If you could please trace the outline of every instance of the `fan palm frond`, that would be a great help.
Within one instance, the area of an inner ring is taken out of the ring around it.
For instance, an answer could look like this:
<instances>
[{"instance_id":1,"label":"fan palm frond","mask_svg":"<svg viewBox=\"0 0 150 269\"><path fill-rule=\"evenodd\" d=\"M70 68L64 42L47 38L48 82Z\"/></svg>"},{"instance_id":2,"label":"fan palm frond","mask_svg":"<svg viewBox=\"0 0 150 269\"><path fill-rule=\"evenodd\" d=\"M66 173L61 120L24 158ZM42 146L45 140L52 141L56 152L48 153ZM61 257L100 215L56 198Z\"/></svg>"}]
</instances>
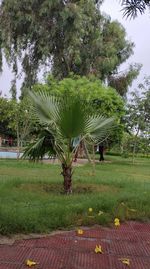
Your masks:
<instances>
[{"instance_id":1,"label":"fan palm frond","mask_svg":"<svg viewBox=\"0 0 150 269\"><path fill-rule=\"evenodd\" d=\"M35 161L43 158L45 154L52 155L52 154L55 155L56 153L54 149L54 139L52 135L48 130L45 130L41 132L38 138L34 142L29 144L25 149L22 158L24 159L28 158Z\"/></svg>"},{"instance_id":2,"label":"fan palm frond","mask_svg":"<svg viewBox=\"0 0 150 269\"><path fill-rule=\"evenodd\" d=\"M150 8L150 1L148 0L122 0L121 3L122 7L123 5L122 12L123 10L123 15L126 17L134 18L137 17L138 13L143 14L145 11L147 6L149 6Z\"/></svg>"},{"instance_id":3,"label":"fan palm frond","mask_svg":"<svg viewBox=\"0 0 150 269\"><path fill-rule=\"evenodd\" d=\"M42 92L38 94L36 93L30 93L31 98L34 102L34 109L33 111L39 119L39 120L45 122L43 123L48 124L48 128L55 138L55 146L58 145L62 150L60 151L66 151L67 147L71 147L72 143L72 139L78 138L79 142L88 135L91 139L97 143L104 138L113 125L114 119L112 118L107 119L106 117L96 115L91 117L87 110L86 104L77 97L71 98L73 97L68 96L62 99L51 96Z\"/></svg>"},{"instance_id":4,"label":"fan palm frond","mask_svg":"<svg viewBox=\"0 0 150 269\"><path fill-rule=\"evenodd\" d=\"M59 114L58 107L60 103L60 99L53 96L48 95L47 93L43 92L34 93L30 91L29 94L32 100L34 105L32 107L32 113L36 118L36 119L45 124L51 124L53 121L53 123L59 118Z\"/></svg>"},{"instance_id":5,"label":"fan palm frond","mask_svg":"<svg viewBox=\"0 0 150 269\"><path fill-rule=\"evenodd\" d=\"M109 118L106 118L102 116L97 116L95 117L91 117L89 120L89 121L86 132L88 134L92 141L96 143L96 144L99 143L106 138L107 135L107 138L110 132L114 126L114 119L113 117Z\"/></svg>"}]
</instances>

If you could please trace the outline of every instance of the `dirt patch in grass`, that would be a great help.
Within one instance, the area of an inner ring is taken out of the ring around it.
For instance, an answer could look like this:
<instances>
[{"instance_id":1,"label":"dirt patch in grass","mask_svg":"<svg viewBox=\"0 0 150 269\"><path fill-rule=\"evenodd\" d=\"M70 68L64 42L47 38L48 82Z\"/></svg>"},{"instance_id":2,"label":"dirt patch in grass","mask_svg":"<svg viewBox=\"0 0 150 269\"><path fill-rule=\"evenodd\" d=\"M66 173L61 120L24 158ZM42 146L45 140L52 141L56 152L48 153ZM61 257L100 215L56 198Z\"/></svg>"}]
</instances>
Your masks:
<instances>
[{"instance_id":1,"label":"dirt patch in grass","mask_svg":"<svg viewBox=\"0 0 150 269\"><path fill-rule=\"evenodd\" d=\"M75 186L74 184L73 193L87 193L102 192L118 192L119 190L119 188L113 186L101 184L76 184Z\"/></svg>"},{"instance_id":2,"label":"dirt patch in grass","mask_svg":"<svg viewBox=\"0 0 150 269\"><path fill-rule=\"evenodd\" d=\"M61 184L54 184L33 183L24 183L16 187L22 190L30 192L38 192L48 194L63 194L63 185ZM82 183L78 184L73 184L73 194L82 194L86 193L88 194L98 192L118 192L120 189L111 185L97 184L85 184Z\"/></svg>"},{"instance_id":3,"label":"dirt patch in grass","mask_svg":"<svg viewBox=\"0 0 150 269\"><path fill-rule=\"evenodd\" d=\"M52 184L40 183L24 183L17 187L19 188L19 189L30 192L34 192L37 191L35 192L46 193L52 193L56 194L61 193L63 192L63 188L62 184L54 184L50 183Z\"/></svg>"}]
</instances>

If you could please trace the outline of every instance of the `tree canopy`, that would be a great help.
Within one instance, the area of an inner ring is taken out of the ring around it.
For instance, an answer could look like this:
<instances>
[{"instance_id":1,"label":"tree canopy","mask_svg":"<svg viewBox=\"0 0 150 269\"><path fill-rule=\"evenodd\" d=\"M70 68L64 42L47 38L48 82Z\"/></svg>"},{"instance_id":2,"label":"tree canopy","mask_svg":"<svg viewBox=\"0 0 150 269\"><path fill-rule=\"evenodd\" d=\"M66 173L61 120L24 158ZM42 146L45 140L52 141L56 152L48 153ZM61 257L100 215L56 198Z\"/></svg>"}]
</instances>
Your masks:
<instances>
[{"instance_id":1,"label":"tree canopy","mask_svg":"<svg viewBox=\"0 0 150 269\"><path fill-rule=\"evenodd\" d=\"M126 124L128 131L132 136L133 152L133 162L138 142L140 141L139 137L142 137L143 139L144 144L147 145L147 149L149 148L150 140L150 78L145 78L143 83L140 84L138 88L139 88L140 92L132 92L131 94L132 98L128 104L127 109L126 120Z\"/></svg>"},{"instance_id":2,"label":"tree canopy","mask_svg":"<svg viewBox=\"0 0 150 269\"><path fill-rule=\"evenodd\" d=\"M124 103L122 99L116 91L116 90L111 87L105 86L100 80L93 76L85 77L84 75L83 77L71 74L70 76L60 81L55 79L53 76L49 75L46 79L45 84L37 84L33 87L34 91L38 92L42 90L46 93L50 93L52 95L59 96L72 96L72 98L79 96L80 99L89 104L89 110L93 113L100 113L108 117L114 116L115 118L120 119L124 114Z\"/></svg>"},{"instance_id":3,"label":"tree canopy","mask_svg":"<svg viewBox=\"0 0 150 269\"><path fill-rule=\"evenodd\" d=\"M150 134L150 78L148 77L149 78L145 78L143 83L139 84L138 89L140 90L140 94L137 90L137 92L133 92L131 93L132 97L127 107L128 108L127 111L126 119L129 131L138 135L138 134L142 134L149 138Z\"/></svg>"},{"instance_id":4,"label":"tree canopy","mask_svg":"<svg viewBox=\"0 0 150 269\"><path fill-rule=\"evenodd\" d=\"M120 64L127 60L133 52L133 43L127 40L125 30L119 22L111 20L109 16L105 16L101 14L99 6L102 1L88 0L31 0L2 0L0 7L0 43L3 50L8 61L12 64L15 75L17 72L17 60L21 62L22 69L25 73L25 77L24 86L29 87L35 83L37 78L37 73L42 65L47 66L56 78L61 79L68 76L70 72L81 75L86 75L93 74L103 80L116 73Z\"/></svg>"},{"instance_id":5,"label":"tree canopy","mask_svg":"<svg viewBox=\"0 0 150 269\"><path fill-rule=\"evenodd\" d=\"M33 127L33 118L31 117L30 108L30 104L29 99L25 98L21 101L17 102L16 100L9 100L5 98L1 97L0 98L0 134L13 137L17 139L17 143L18 147L23 144L22 143L29 135L29 134Z\"/></svg>"}]
</instances>

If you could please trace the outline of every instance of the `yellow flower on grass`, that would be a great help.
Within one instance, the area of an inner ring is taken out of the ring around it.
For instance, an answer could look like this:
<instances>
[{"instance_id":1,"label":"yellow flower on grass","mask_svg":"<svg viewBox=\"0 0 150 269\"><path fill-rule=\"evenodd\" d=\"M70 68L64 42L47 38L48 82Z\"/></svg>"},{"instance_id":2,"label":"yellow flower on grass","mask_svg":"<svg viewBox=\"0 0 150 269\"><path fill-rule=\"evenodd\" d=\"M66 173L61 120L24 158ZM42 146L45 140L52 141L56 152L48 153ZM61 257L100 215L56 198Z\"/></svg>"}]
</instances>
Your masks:
<instances>
[{"instance_id":1,"label":"yellow flower on grass","mask_svg":"<svg viewBox=\"0 0 150 269\"><path fill-rule=\"evenodd\" d=\"M132 212L138 212L136 211L138 210L134 209L130 208L132 209L127 209Z\"/></svg>"},{"instance_id":2,"label":"yellow flower on grass","mask_svg":"<svg viewBox=\"0 0 150 269\"><path fill-rule=\"evenodd\" d=\"M122 263L128 266L130 266L130 259L126 258L122 258L120 259L119 259Z\"/></svg>"},{"instance_id":3,"label":"yellow flower on grass","mask_svg":"<svg viewBox=\"0 0 150 269\"><path fill-rule=\"evenodd\" d=\"M26 259L26 265L30 267L35 266L37 263L33 261L28 259L27 261Z\"/></svg>"},{"instance_id":4,"label":"yellow flower on grass","mask_svg":"<svg viewBox=\"0 0 150 269\"><path fill-rule=\"evenodd\" d=\"M102 254L103 253L101 245L96 245L95 250L96 255L98 253Z\"/></svg>"},{"instance_id":5,"label":"yellow flower on grass","mask_svg":"<svg viewBox=\"0 0 150 269\"><path fill-rule=\"evenodd\" d=\"M99 217L101 215L105 213L103 211L99 211L98 214Z\"/></svg>"},{"instance_id":6,"label":"yellow flower on grass","mask_svg":"<svg viewBox=\"0 0 150 269\"><path fill-rule=\"evenodd\" d=\"M77 232L78 235L82 235L84 233L82 229L78 229Z\"/></svg>"},{"instance_id":7,"label":"yellow flower on grass","mask_svg":"<svg viewBox=\"0 0 150 269\"><path fill-rule=\"evenodd\" d=\"M120 220L117 218L115 218L114 223L115 227L119 227L120 225Z\"/></svg>"},{"instance_id":8,"label":"yellow flower on grass","mask_svg":"<svg viewBox=\"0 0 150 269\"><path fill-rule=\"evenodd\" d=\"M89 208L88 211L91 212L94 210L91 208Z\"/></svg>"}]
</instances>

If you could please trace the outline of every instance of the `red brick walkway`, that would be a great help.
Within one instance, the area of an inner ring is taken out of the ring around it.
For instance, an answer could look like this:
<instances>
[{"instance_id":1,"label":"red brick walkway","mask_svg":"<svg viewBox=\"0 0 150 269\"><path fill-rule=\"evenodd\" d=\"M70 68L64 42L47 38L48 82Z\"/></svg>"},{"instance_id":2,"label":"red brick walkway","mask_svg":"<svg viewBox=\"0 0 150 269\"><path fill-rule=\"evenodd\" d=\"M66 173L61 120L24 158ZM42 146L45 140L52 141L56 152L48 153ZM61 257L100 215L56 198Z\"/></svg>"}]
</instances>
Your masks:
<instances>
[{"instance_id":1,"label":"red brick walkway","mask_svg":"<svg viewBox=\"0 0 150 269\"><path fill-rule=\"evenodd\" d=\"M30 259L38 263L33 268L42 269L124 269L128 268L133 269L150 269L150 223L145 224L134 222L128 222L127 224L123 224L118 228L106 228L98 226L93 228L85 229L83 235L77 236L76 231L67 232L41 238L15 241L14 245L0 245L0 269L26 269L25 260ZM96 254L94 250L96 245L102 245L103 254ZM128 258L130 261L130 266L123 264L121 260L123 258Z\"/></svg>"}]
</instances>

